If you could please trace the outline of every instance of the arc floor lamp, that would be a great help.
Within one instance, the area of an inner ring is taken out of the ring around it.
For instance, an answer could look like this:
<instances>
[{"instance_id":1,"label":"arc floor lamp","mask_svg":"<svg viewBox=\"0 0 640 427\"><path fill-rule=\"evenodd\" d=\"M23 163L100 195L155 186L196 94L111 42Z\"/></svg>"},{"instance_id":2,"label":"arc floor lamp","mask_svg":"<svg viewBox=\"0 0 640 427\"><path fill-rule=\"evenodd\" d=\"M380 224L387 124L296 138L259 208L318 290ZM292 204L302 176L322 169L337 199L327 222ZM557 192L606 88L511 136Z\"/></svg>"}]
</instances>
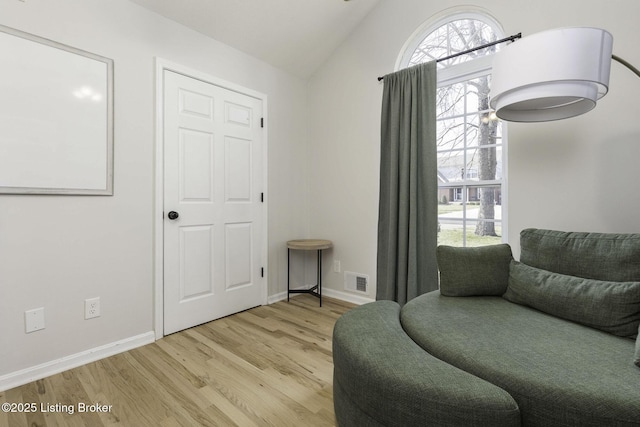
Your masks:
<instances>
[{"instance_id":1,"label":"arc floor lamp","mask_svg":"<svg viewBox=\"0 0 640 427\"><path fill-rule=\"evenodd\" d=\"M537 122L559 120L583 114L594 108L598 100L608 92L611 59L618 61L640 77L640 71L626 61L612 54L613 36L604 29L585 27L574 27L549 30L528 36L508 45L495 55L492 72L492 87L490 97L490 106L495 110L498 117L506 121L527 122Z\"/></svg>"}]
</instances>

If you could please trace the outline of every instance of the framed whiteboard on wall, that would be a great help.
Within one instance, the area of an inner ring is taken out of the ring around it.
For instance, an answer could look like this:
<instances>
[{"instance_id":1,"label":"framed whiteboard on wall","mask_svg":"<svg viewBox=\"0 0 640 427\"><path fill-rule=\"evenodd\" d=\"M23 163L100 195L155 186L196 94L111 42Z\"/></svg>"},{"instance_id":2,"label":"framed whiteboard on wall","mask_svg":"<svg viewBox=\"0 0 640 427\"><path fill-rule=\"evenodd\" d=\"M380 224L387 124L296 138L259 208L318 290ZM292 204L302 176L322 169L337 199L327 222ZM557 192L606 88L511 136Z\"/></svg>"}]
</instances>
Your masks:
<instances>
[{"instance_id":1,"label":"framed whiteboard on wall","mask_svg":"<svg viewBox=\"0 0 640 427\"><path fill-rule=\"evenodd\" d=\"M0 25L0 193L29 194L113 195L113 60Z\"/></svg>"}]
</instances>

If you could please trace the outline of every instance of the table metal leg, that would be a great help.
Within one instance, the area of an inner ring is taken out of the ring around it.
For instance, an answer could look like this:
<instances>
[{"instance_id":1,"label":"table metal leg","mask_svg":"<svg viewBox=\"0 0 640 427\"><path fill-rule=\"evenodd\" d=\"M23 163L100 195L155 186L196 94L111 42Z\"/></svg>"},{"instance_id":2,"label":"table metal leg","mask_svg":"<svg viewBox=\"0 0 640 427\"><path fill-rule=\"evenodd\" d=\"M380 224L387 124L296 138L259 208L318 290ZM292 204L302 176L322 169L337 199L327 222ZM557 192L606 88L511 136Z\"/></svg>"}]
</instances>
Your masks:
<instances>
[{"instance_id":1,"label":"table metal leg","mask_svg":"<svg viewBox=\"0 0 640 427\"><path fill-rule=\"evenodd\" d=\"M287 269L288 267L287 276L287 300L289 303L290 285L290 250L288 247L287 252Z\"/></svg>"},{"instance_id":2,"label":"table metal leg","mask_svg":"<svg viewBox=\"0 0 640 427\"><path fill-rule=\"evenodd\" d=\"M321 285L322 277L322 261L321 250L317 250L317 276L318 292L319 302L320 308L322 305L322 283Z\"/></svg>"}]
</instances>

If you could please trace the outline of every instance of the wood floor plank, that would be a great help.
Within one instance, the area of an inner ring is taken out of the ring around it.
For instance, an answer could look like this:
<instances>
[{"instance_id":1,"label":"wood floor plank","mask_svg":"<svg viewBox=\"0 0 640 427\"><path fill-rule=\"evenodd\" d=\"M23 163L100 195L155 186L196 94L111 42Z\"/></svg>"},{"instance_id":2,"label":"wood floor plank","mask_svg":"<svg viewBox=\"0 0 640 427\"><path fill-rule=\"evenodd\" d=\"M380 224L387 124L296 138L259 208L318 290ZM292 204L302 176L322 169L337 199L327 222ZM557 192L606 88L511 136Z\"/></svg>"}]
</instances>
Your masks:
<instances>
[{"instance_id":1,"label":"wood floor plank","mask_svg":"<svg viewBox=\"0 0 640 427\"><path fill-rule=\"evenodd\" d=\"M74 411L38 411L31 413L0 413L0 427L113 426L240 426L244 427L277 426L332 426L336 424L333 410L331 336L335 321L354 305L325 297L321 308L316 297L301 295L290 300L259 307L167 336L151 344L0 393L0 403L33 403L39 405L73 405ZM111 405L111 410L106 412L78 411L78 403Z\"/></svg>"}]
</instances>

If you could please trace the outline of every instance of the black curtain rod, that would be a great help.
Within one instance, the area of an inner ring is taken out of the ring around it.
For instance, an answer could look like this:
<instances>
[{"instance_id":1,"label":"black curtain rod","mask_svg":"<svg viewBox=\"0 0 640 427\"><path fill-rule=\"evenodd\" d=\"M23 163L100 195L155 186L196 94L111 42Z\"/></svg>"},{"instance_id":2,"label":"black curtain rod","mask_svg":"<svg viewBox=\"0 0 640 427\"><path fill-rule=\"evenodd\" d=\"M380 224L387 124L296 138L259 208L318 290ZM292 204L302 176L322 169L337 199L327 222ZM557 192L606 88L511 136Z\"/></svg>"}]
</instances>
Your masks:
<instances>
[{"instance_id":1,"label":"black curtain rod","mask_svg":"<svg viewBox=\"0 0 640 427\"><path fill-rule=\"evenodd\" d=\"M492 42L473 48L463 51L441 58L437 59L436 62L439 62L454 58L463 55L502 43L516 40L522 38L522 33L517 33L519 34L514 35ZM385 77L378 77L378 81L382 81Z\"/></svg>"}]
</instances>

